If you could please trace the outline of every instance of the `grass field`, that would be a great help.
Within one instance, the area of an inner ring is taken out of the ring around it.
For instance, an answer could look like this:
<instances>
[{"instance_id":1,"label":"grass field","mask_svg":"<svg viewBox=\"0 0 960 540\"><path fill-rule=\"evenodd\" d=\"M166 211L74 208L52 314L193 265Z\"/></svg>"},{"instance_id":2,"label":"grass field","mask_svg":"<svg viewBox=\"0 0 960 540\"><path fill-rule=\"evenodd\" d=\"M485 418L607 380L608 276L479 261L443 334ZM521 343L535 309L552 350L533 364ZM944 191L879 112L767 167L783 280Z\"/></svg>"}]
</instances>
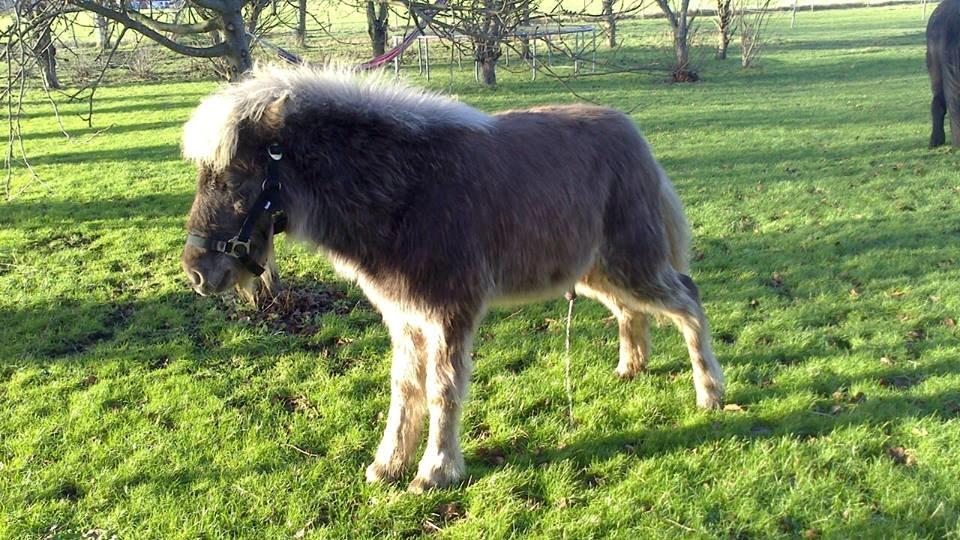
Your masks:
<instances>
[{"instance_id":1,"label":"grass field","mask_svg":"<svg viewBox=\"0 0 960 540\"><path fill-rule=\"evenodd\" d=\"M600 306L580 300L574 328L573 373L576 426L568 427L563 372L563 300L490 314L479 332L474 380L464 416L462 441L470 479L456 487L415 497L399 486L367 486L362 475L379 437L389 396L389 339L358 289L334 277L323 258L280 240L280 272L300 291L313 290L328 312L301 316L292 327L227 299L197 297L187 286L178 264L194 182L192 167L178 159L179 127L213 82L132 84L102 89L93 128L75 117L83 105L61 105L72 139L63 138L41 97L28 104L24 141L41 181L16 169L13 200L0 203L0 538L359 538L432 534L451 538L846 537L926 538L960 536L960 351L956 322L960 317L960 154L926 148L929 125L922 24L916 7L806 13L794 32L785 16L773 24L772 43L757 70L705 59L699 85L669 85L657 77L627 74L572 80L569 87L502 71L498 90L479 89L468 71L432 81L485 111L575 100L576 95L632 112L684 199L695 236L694 275L701 287L728 384L729 411L697 411L685 349L675 329L655 330L650 373L626 383L616 379L616 324ZM663 21L629 22L618 62L647 56Z\"/></svg>"}]
</instances>

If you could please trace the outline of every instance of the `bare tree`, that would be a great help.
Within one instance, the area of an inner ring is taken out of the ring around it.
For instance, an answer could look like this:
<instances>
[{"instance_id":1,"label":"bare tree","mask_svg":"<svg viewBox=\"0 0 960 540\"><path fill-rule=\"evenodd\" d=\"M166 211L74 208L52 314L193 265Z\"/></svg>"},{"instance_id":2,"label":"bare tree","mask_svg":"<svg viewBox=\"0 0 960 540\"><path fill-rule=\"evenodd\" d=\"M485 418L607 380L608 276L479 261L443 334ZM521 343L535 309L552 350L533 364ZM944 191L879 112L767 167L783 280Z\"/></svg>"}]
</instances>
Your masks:
<instances>
[{"instance_id":1,"label":"bare tree","mask_svg":"<svg viewBox=\"0 0 960 540\"><path fill-rule=\"evenodd\" d=\"M607 41L610 48L616 47L617 17L616 9L617 0L602 0L602 14Z\"/></svg>"},{"instance_id":2,"label":"bare tree","mask_svg":"<svg viewBox=\"0 0 960 540\"><path fill-rule=\"evenodd\" d=\"M110 27L107 19L101 15L95 15L95 22L97 29L98 44L101 50L104 51L109 49L111 45Z\"/></svg>"},{"instance_id":3,"label":"bare tree","mask_svg":"<svg viewBox=\"0 0 960 540\"><path fill-rule=\"evenodd\" d=\"M772 12L769 10L772 0L743 0L738 7L736 16L738 20L736 24L739 29L741 46L741 67L745 69L753 66L758 59L765 44L764 37Z\"/></svg>"},{"instance_id":4,"label":"bare tree","mask_svg":"<svg viewBox=\"0 0 960 540\"><path fill-rule=\"evenodd\" d=\"M297 26L296 31L297 45L303 48L306 44L306 33L307 11L307 4L306 0L298 0L297 7Z\"/></svg>"},{"instance_id":5,"label":"bare tree","mask_svg":"<svg viewBox=\"0 0 960 540\"><path fill-rule=\"evenodd\" d=\"M529 27L531 20L531 4L530 0L522 0L521 4L520 25L522 27ZM521 47L521 57L528 60L532 58L530 47L530 40L526 37L522 37L520 41Z\"/></svg>"},{"instance_id":6,"label":"bare tree","mask_svg":"<svg viewBox=\"0 0 960 540\"><path fill-rule=\"evenodd\" d=\"M726 59L729 45L732 36L735 31L735 9L734 0L716 0L716 11L714 21L717 27L718 32L717 37L718 38L716 56L717 59Z\"/></svg>"},{"instance_id":7,"label":"bare tree","mask_svg":"<svg viewBox=\"0 0 960 540\"><path fill-rule=\"evenodd\" d=\"M655 0L663 12L672 30L676 63L672 71L672 78L678 82L694 82L699 79L698 75L690 66L689 38L692 24L695 18L696 14L689 9L690 0Z\"/></svg>"},{"instance_id":8,"label":"bare tree","mask_svg":"<svg viewBox=\"0 0 960 540\"><path fill-rule=\"evenodd\" d=\"M502 53L501 43L506 34L505 16L509 15L508 6L510 0L482 0L481 21L477 32L473 33L475 60L479 63L483 83L489 86L496 86L496 65Z\"/></svg>"},{"instance_id":9,"label":"bare tree","mask_svg":"<svg viewBox=\"0 0 960 540\"><path fill-rule=\"evenodd\" d=\"M389 5L385 0L366 0L366 11L367 31L371 41L374 56L378 56L384 54L388 35Z\"/></svg>"},{"instance_id":10,"label":"bare tree","mask_svg":"<svg viewBox=\"0 0 960 540\"><path fill-rule=\"evenodd\" d=\"M36 40L33 47L44 81L45 88L56 89L61 88L57 71L57 59L56 55L57 51L53 38L53 33L51 25L37 25ZM36 16L41 16L45 12L46 2L39 1L32 4L32 8L28 8L29 17ZM24 3L20 5L30 6L30 3Z\"/></svg>"},{"instance_id":11,"label":"bare tree","mask_svg":"<svg viewBox=\"0 0 960 540\"><path fill-rule=\"evenodd\" d=\"M434 5L409 3L410 14L417 19L426 14L431 26L437 34L446 38L457 47L456 35L467 36L471 44L473 57L479 67L482 82L488 86L495 86L497 82L496 68L507 43L523 36L518 30L529 20L536 7L535 0L452 0L443 6L436 18L431 17L439 8Z\"/></svg>"}]
</instances>

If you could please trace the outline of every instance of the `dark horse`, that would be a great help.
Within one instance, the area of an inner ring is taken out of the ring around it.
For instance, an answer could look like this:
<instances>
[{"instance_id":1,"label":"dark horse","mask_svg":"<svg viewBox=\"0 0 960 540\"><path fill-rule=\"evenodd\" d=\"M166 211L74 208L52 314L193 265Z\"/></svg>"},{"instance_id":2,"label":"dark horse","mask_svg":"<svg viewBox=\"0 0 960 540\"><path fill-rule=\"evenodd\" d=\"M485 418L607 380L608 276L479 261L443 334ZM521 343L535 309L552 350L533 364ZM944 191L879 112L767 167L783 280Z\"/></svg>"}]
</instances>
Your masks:
<instances>
[{"instance_id":1,"label":"dark horse","mask_svg":"<svg viewBox=\"0 0 960 540\"><path fill-rule=\"evenodd\" d=\"M647 314L656 314L678 325L689 349L698 404L707 409L721 406L724 379L710 347L709 331L696 284L687 274L689 230L678 196L631 120L617 111L591 106L552 107L487 115L456 101L376 78L358 77L341 70L259 69L243 82L225 87L204 100L185 127L183 154L199 165L198 189L188 223L189 234L181 263L200 295L253 286L255 274L272 265L272 221L262 214L283 206L290 236L323 250L340 274L356 281L383 317L393 344L391 402L383 438L365 476L370 482L397 479L415 457L427 412L430 432L411 491L448 485L463 477L464 464L458 441L460 411L471 371L472 336L489 305L549 298L571 289L604 303L618 318L620 342L619 376L629 378L644 370L650 351Z\"/></svg>"},{"instance_id":2,"label":"dark horse","mask_svg":"<svg viewBox=\"0 0 960 540\"><path fill-rule=\"evenodd\" d=\"M949 111L950 116L952 145L960 148L960 0L944 0L933 12L929 20L926 31L927 45L926 61L931 83L933 97L931 105L932 127L930 146L935 147L945 144L944 120L945 114Z\"/></svg>"}]
</instances>

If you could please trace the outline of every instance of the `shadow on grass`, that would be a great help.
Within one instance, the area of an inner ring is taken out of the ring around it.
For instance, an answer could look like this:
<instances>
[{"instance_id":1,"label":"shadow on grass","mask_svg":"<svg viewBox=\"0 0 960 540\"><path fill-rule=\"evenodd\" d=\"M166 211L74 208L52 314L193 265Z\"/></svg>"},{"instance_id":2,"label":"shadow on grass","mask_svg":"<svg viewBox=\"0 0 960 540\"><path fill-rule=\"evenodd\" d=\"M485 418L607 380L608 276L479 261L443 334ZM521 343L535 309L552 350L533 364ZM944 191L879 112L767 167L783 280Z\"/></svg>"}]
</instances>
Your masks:
<instances>
[{"instance_id":1,"label":"shadow on grass","mask_svg":"<svg viewBox=\"0 0 960 540\"><path fill-rule=\"evenodd\" d=\"M507 460L519 465L533 465L553 461L570 460L584 467L596 460L605 460L617 455L636 454L646 459L669 453L681 448L694 448L706 443L729 439L749 440L785 436L805 441L824 436L838 429L859 425L880 426L894 419L919 419L933 417L943 420L954 420L960 418L960 388L929 395L913 396L906 392L902 395L875 397L866 396L858 403L845 403L843 410L828 412L806 407L794 408L773 418L753 416L741 413L715 413L704 415L702 421L693 425L625 431L570 444L559 450L546 449L534 455L517 455ZM931 365L931 372L949 371L947 363Z\"/></svg>"},{"instance_id":2,"label":"shadow on grass","mask_svg":"<svg viewBox=\"0 0 960 540\"><path fill-rule=\"evenodd\" d=\"M852 49L873 48L871 47L887 48L909 46L926 46L925 31L905 31L902 35L887 35L868 38L809 40L795 40L789 39L782 44L771 45L767 47L767 52L791 52L799 50L823 50L848 51Z\"/></svg>"},{"instance_id":3,"label":"shadow on grass","mask_svg":"<svg viewBox=\"0 0 960 540\"><path fill-rule=\"evenodd\" d=\"M118 351L145 351L144 362L152 363L156 354L164 357L163 349L170 347L204 358L230 358L236 356L273 356L293 351L324 355L339 346L337 336L321 331L316 319L330 311L342 317L358 308L369 310L369 306L336 285L330 286L314 281L299 279L294 283L286 283L283 293L294 293L293 300L283 294L276 300L290 305L272 305L259 312L231 292L220 297L201 297L192 291L184 275L175 278L183 288L178 292L148 297L122 273L113 273L97 282L97 291L89 291L92 296L110 296L113 300L87 301L68 299L30 305L0 307L0 320L8 321L0 329L0 357L10 361L0 361L0 369L22 363L40 365L62 361L81 362L96 361ZM250 343L226 343L221 340L223 332L230 329L250 331L259 335L260 339ZM345 359L331 358L328 372L341 375L351 367ZM352 324L374 324L379 318L375 317L354 317ZM306 308L312 309L311 313L301 313Z\"/></svg>"},{"instance_id":4,"label":"shadow on grass","mask_svg":"<svg viewBox=\"0 0 960 540\"><path fill-rule=\"evenodd\" d=\"M157 162L181 162L179 151L176 145L168 144L160 145L138 145L134 148L121 148L53 153L35 157L31 160L34 165L50 166L68 164L87 164L97 162L126 162L135 161L156 163Z\"/></svg>"},{"instance_id":5,"label":"shadow on grass","mask_svg":"<svg viewBox=\"0 0 960 540\"><path fill-rule=\"evenodd\" d=\"M14 200L0 204L0 225L12 228L28 228L35 223L47 227L51 225L69 226L91 221L103 222L102 226L103 230L131 228L130 223L123 220L174 220L184 224L193 198L193 193L174 194L164 193L110 200L82 201L41 199L33 200ZM182 209L183 215L171 215L171 209ZM62 235L70 232L62 230L54 233ZM110 225L113 220L116 224Z\"/></svg>"},{"instance_id":6,"label":"shadow on grass","mask_svg":"<svg viewBox=\"0 0 960 540\"><path fill-rule=\"evenodd\" d=\"M71 138L69 143L80 144L85 138L93 135L104 136L154 131L182 125L183 121L178 120L147 122L107 126L98 126L67 130ZM31 131L21 134L22 139L26 141L35 140L54 139L68 141L60 130L46 131Z\"/></svg>"}]
</instances>

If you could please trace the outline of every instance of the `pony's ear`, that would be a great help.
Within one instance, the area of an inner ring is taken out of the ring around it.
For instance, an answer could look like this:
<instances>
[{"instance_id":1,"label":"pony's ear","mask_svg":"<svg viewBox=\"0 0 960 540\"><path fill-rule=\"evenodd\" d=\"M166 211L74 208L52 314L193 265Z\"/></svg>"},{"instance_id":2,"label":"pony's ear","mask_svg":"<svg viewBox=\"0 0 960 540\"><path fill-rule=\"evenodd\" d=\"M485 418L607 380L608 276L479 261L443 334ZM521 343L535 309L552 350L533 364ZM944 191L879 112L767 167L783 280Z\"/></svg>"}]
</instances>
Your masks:
<instances>
[{"instance_id":1,"label":"pony's ear","mask_svg":"<svg viewBox=\"0 0 960 540\"><path fill-rule=\"evenodd\" d=\"M259 121L262 130L267 133L275 134L283 127L287 113L290 97L288 93L285 92L265 107Z\"/></svg>"}]
</instances>

